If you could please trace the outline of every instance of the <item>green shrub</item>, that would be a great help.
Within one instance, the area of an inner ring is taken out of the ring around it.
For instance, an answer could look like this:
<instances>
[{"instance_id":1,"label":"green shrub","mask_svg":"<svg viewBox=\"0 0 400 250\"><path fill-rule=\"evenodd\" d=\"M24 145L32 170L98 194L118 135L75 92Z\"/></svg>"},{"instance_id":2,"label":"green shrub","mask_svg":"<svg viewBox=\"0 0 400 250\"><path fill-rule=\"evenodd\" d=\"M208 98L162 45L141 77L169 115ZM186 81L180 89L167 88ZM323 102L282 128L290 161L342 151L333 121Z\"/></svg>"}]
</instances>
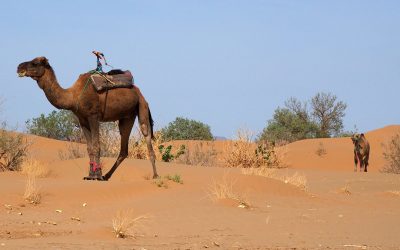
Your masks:
<instances>
[{"instance_id":1,"label":"green shrub","mask_svg":"<svg viewBox=\"0 0 400 250\"><path fill-rule=\"evenodd\" d=\"M176 159L180 156L185 153L185 146L183 145L181 145L179 150L175 153L177 154L172 154L172 145L168 145L166 148L164 145L159 145L159 147L158 148L162 158L162 161L166 162L170 162Z\"/></svg>"},{"instance_id":2,"label":"green shrub","mask_svg":"<svg viewBox=\"0 0 400 250\"><path fill-rule=\"evenodd\" d=\"M192 120L186 118L178 117L173 122L169 123L166 127L161 130L163 137L163 141L178 140L213 140L213 136L211 132L210 126L198 121Z\"/></svg>"},{"instance_id":3,"label":"green shrub","mask_svg":"<svg viewBox=\"0 0 400 250\"><path fill-rule=\"evenodd\" d=\"M56 139L61 140L76 141L80 141L80 131L78 123L76 119L71 111L63 110L53 111L47 115L41 114L39 117L30 119L26 121L26 127L28 133L44 137Z\"/></svg>"}]
</instances>

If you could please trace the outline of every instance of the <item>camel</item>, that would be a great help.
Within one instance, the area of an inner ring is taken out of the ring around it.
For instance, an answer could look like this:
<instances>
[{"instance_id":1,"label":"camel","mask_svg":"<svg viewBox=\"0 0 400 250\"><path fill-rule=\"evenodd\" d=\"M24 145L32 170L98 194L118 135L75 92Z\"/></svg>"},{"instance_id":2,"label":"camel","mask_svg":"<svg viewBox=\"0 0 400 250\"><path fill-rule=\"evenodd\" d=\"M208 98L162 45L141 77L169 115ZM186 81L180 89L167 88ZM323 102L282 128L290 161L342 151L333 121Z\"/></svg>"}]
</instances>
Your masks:
<instances>
[{"instance_id":1,"label":"camel","mask_svg":"<svg viewBox=\"0 0 400 250\"><path fill-rule=\"evenodd\" d=\"M29 77L35 80L40 88L44 91L45 95L51 104L58 109L63 109L72 111L76 116L86 138L87 144L87 149L90 160L89 165L89 175L83 180L109 180L113 173L128 155L128 149L129 137L137 115L139 124L142 133L145 138L150 160L153 170L153 178L158 178L155 162L155 155L152 144L153 132L153 122L148 104L138 88L135 86L132 88L119 88L99 93L95 89L92 84L88 84L90 73L81 74L75 83L69 89L63 89L59 84L56 78L54 71L45 57L37 57L36 59L19 64L17 71L19 77ZM116 161L109 171L103 176L100 161L99 128L100 122L117 121L121 138L120 152Z\"/></svg>"},{"instance_id":2,"label":"camel","mask_svg":"<svg viewBox=\"0 0 400 250\"><path fill-rule=\"evenodd\" d=\"M355 165L354 172L357 172L357 167L359 161L360 163L360 173L364 168L364 172L367 172L367 168L369 164L368 161L369 160L370 146L368 141L363 133L359 134L354 134L351 138L354 145L354 161Z\"/></svg>"}]
</instances>

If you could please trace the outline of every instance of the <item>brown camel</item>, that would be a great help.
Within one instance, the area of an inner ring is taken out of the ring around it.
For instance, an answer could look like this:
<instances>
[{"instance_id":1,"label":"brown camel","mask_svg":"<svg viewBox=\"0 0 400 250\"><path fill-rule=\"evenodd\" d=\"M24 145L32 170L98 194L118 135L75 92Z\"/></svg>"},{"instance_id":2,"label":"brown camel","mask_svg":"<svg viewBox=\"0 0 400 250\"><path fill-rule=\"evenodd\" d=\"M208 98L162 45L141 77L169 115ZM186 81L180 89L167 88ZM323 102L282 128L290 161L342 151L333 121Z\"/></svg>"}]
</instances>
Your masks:
<instances>
[{"instance_id":1,"label":"brown camel","mask_svg":"<svg viewBox=\"0 0 400 250\"><path fill-rule=\"evenodd\" d=\"M87 84L90 73L81 74L73 86L67 89L63 89L59 84L52 68L45 57L38 57L30 61L22 63L18 66L17 72L20 77L30 77L36 81L45 94L50 103L58 109L70 110L76 115L78 119L87 141L87 150L90 158L89 169L89 176L85 177L86 180L108 180L112 175L128 154L128 147L129 137L137 115L141 131L145 137L150 158L153 170L153 178L158 177L155 164L155 156L151 140L153 136L153 122L148 104L139 90L135 85L133 88L120 88L111 90L101 93L96 92L92 84ZM116 161L110 170L103 177L100 162L99 123L103 122L118 121L121 143L120 153Z\"/></svg>"},{"instance_id":2,"label":"brown camel","mask_svg":"<svg viewBox=\"0 0 400 250\"><path fill-rule=\"evenodd\" d=\"M355 166L354 171L357 172L357 167L359 161L360 163L360 173L364 168L364 172L367 172L367 168L369 164L368 162L369 160L370 146L368 141L363 133L359 134L354 134L351 138L354 145L354 160Z\"/></svg>"}]
</instances>

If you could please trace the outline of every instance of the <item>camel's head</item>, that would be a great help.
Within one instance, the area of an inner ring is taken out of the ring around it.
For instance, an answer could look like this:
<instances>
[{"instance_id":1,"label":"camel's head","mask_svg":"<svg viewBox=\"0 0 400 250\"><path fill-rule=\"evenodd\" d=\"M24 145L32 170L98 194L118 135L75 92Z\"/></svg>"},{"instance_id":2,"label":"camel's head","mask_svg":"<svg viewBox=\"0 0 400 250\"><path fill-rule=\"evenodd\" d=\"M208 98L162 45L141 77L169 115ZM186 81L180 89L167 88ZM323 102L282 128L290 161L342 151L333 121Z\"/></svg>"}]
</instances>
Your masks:
<instances>
[{"instance_id":1,"label":"camel's head","mask_svg":"<svg viewBox=\"0 0 400 250\"><path fill-rule=\"evenodd\" d=\"M355 146L359 145L359 144L361 140L364 136L364 135L362 132L361 134L355 133L357 134L353 134L351 138L354 145L357 145Z\"/></svg>"},{"instance_id":2,"label":"camel's head","mask_svg":"<svg viewBox=\"0 0 400 250\"><path fill-rule=\"evenodd\" d=\"M24 62L20 64L19 65L17 69L17 73L19 77L31 77L35 79L40 78L45 73L45 69L50 67L47 58L43 57L38 57L30 61Z\"/></svg>"}]
</instances>

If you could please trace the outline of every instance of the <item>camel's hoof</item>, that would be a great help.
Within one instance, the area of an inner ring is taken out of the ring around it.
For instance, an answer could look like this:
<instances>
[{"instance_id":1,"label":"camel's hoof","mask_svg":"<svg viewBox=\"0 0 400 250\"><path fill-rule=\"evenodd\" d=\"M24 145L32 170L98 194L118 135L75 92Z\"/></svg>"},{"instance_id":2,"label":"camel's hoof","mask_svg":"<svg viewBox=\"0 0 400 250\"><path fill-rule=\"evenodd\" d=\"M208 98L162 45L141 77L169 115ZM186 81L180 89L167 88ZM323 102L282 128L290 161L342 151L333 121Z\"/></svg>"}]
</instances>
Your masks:
<instances>
[{"instance_id":1,"label":"camel's hoof","mask_svg":"<svg viewBox=\"0 0 400 250\"><path fill-rule=\"evenodd\" d=\"M92 180L103 181L107 181L107 179L106 179L101 176L102 177L86 176L88 177L84 177L83 180Z\"/></svg>"},{"instance_id":2,"label":"camel's hoof","mask_svg":"<svg viewBox=\"0 0 400 250\"><path fill-rule=\"evenodd\" d=\"M153 179L155 179L159 178L159 175L155 174L153 175Z\"/></svg>"}]
</instances>

